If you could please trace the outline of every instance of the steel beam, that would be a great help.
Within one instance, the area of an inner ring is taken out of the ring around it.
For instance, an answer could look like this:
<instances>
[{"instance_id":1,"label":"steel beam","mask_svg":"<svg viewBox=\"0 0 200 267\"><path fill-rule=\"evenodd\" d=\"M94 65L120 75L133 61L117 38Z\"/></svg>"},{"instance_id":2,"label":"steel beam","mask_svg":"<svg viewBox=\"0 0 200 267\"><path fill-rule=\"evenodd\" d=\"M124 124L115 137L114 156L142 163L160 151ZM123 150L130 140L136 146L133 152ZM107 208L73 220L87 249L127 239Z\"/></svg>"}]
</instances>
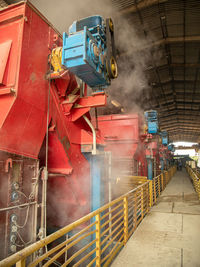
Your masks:
<instances>
[{"instance_id":1,"label":"steel beam","mask_svg":"<svg viewBox=\"0 0 200 267\"><path fill-rule=\"evenodd\" d=\"M169 66L175 68L200 68L200 64L196 63L172 63L169 65L170 64L165 64L157 66L157 67L159 70L162 69L169 68ZM150 71L154 69L154 66L151 66L147 67L146 71Z\"/></svg>"},{"instance_id":2,"label":"steel beam","mask_svg":"<svg viewBox=\"0 0 200 267\"><path fill-rule=\"evenodd\" d=\"M164 85L171 84L172 82L177 83L183 83L184 81L182 80L176 80L172 81L172 79L170 79L168 80L163 81L160 83L152 82L151 85L153 88L157 87L161 87L159 86ZM185 80L185 84L186 83L190 83L193 84L194 82L194 80Z\"/></svg>"},{"instance_id":3,"label":"steel beam","mask_svg":"<svg viewBox=\"0 0 200 267\"><path fill-rule=\"evenodd\" d=\"M183 43L188 42L186 43L193 42L200 42L200 36L186 36L185 38L181 36L182 37L168 37L164 39L164 38L151 43L150 43L144 47L141 47L141 50L146 49L148 47L158 46L163 45L177 43Z\"/></svg>"},{"instance_id":4,"label":"steel beam","mask_svg":"<svg viewBox=\"0 0 200 267\"><path fill-rule=\"evenodd\" d=\"M171 109L170 112L169 111L166 115L167 108L166 110L165 107L161 107L163 108L159 110L159 115L160 118L165 117L169 117L169 115L172 115L176 113L176 111L175 109ZM192 114L193 116L195 112L199 117L200 113L200 112L199 108L195 110L196 109L188 109L178 108L177 110L179 110L177 111L181 113L179 114L183 114L184 110L188 111L187 112L187 114L184 115L188 116L190 115L186 115L188 114ZM164 112L164 115L160 115L161 114L163 114Z\"/></svg>"},{"instance_id":5,"label":"steel beam","mask_svg":"<svg viewBox=\"0 0 200 267\"><path fill-rule=\"evenodd\" d=\"M144 0L140 2L137 5L137 6L134 4L131 6L127 8L122 9L119 13L122 15L126 15L130 13L134 13L138 11L139 10L140 10L150 7L154 5L159 5L157 4L168 2L168 0Z\"/></svg>"},{"instance_id":6,"label":"steel beam","mask_svg":"<svg viewBox=\"0 0 200 267\"><path fill-rule=\"evenodd\" d=\"M183 123L187 123L187 126L198 126L198 124L200 129L200 120L196 121L197 120L193 121L185 120L179 117L180 122L177 123L175 119L175 115L174 118L170 120L166 120L164 121L160 120L160 124L159 122L160 127L166 127L170 125L170 126L174 124L177 125L182 125Z\"/></svg>"},{"instance_id":7,"label":"steel beam","mask_svg":"<svg viewBox=\"0 0 200 267\"><path fill-rule=\"evenodd\" d=\"M185 126L182 125L181 127L181 125L177 123L177 125L175 125L175 122L173 126L170 126L162 127L162 129L167 130L173 131L178 130L176 129L183 130L192 132L196 132L198 131L200 135L200 127L188 126L185 125Z\"/></svg>"}]
</instances>

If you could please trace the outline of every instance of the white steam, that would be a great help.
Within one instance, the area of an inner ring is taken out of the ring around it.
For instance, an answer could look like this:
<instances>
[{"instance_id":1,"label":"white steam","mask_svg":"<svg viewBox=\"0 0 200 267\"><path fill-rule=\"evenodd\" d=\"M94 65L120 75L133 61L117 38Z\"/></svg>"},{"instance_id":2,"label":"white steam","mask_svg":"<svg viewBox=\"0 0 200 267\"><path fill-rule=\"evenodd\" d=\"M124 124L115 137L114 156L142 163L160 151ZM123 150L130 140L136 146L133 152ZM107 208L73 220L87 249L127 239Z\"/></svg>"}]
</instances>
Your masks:
<instances>
[{"instance_id":1,"label":"white steam","mask_svg":"<svg viewBox=\"0 0 200 267\"><path fill-rule=\"evenodd\" d=\"M153 36L144 36L142 26L139 28L134 27L133 23L129 22L127 18L122 18L111 4L111 1L105 0L60 0L56 2L53 0L30 0L50 21L60 32L67 31L73 21L89 16L98 14L104 17L110 17L114 20L116 47L119 52L118 62L119 70L119 75L117 79L112 81L112 85L107 89L109 96L110 103L112 99L118 100L127 112L142 110L140 107L143 103L143 98L148 99L148 93L149 89L148 80L145 69L146 70L152 60L152 55L149 44L153 41Z\"/></svg>"}]
</instances>

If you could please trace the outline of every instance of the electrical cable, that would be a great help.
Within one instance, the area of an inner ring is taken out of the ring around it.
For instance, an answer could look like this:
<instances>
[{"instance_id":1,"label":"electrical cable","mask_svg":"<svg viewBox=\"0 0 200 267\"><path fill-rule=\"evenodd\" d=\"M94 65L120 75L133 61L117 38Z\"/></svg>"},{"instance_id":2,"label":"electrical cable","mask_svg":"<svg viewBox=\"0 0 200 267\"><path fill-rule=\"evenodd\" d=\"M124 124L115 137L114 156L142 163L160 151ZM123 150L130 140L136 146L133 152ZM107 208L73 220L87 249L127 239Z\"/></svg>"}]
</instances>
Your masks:
<instances>
[{"instance_id":1,"label":"electrical cable","mask_svg":"<svg viewBox=\"0 0 200 267\"><path fill-rule=\"evenodd\" d=\"M30 205L28 206L27 207L26 215L25 219L24 224L20 226L21 225L18 225L16 221L14 223L18 228L23 229L25 226L28 220L29 211L30 209Z\"/></svg>"},{"instance_id":2,"label":"electrical cable","mask_svg":"<svg viewBox=\"0 0 200 267\"><path fill-rule=\"evenodd\" d=\"M28 200L30 199L24 194L26 193L21 192L23 191L17 190L15 191L22 195Z\"/></svg>"},{"instance_id":3,"label":"electrical cable","mask_svg":"<svg viewBox=\"0 0 200 267\"><path fill-rule=\"evenodd\" d=\"M14 244L17 246L25 246L26 244L22 237L21 236L17 230L17 234L19 238L23 244L24 245L20 245L16 243Z\"/></svg>"}]
</instances>

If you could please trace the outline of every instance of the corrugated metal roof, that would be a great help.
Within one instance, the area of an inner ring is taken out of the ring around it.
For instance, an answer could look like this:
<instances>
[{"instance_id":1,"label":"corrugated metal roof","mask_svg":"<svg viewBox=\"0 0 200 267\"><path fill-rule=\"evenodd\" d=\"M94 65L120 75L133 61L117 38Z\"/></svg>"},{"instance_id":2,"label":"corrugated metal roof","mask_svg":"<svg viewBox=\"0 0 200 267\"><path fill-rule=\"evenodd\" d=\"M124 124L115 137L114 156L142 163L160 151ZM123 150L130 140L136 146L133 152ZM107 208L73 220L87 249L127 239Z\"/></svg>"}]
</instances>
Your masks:
<instances>
[{"instance_id":1,"label":"corrugated metal roof","mask_svg":"<svg viewBox=\"0 0 200 267\"><path fill-rule=\"evenodd\" d=\"M146 107L159 110L160 124L163 130L168 130L172 139L175 141L179 140L192 141L196 142L200 140L200 47L200 1L192 0L165 0L161 1L151 0L144 0L139 2L114 0L111 2L120 10L121 14L128 16L129 20L138 31L139 36L146 34L148 41L148 35L152 35L155 43L153 50L160 54L160 58L156 59L152 57L152 62L150 62L145 71L150 87L146 90L147 96L150 91L149 106Z\"/></svg>"}]
</instances>

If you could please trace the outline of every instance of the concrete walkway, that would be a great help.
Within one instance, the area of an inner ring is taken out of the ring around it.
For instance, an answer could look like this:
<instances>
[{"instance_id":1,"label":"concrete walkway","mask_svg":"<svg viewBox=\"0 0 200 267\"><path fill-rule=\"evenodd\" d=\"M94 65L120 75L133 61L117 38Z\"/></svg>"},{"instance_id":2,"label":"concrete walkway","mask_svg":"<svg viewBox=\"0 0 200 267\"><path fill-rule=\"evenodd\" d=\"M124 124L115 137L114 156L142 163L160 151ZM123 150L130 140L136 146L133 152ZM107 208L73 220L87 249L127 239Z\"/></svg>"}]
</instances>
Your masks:
<instances>
[{"instance_id":1,"label":"concrete walkway","mask_svg":"<svg viewBox=\"0 0 200 267\"><path fill-rule=\"evenodd\" d=\"M182 172L178 171L177 172L159 198L157 204L153 207L149 213L144 219L115 260L112 265L112 267L140 266L147 267L159 266L164 267L200 267L200 203L188 175L184 169Z\"/></svg>"}]
</instances>

